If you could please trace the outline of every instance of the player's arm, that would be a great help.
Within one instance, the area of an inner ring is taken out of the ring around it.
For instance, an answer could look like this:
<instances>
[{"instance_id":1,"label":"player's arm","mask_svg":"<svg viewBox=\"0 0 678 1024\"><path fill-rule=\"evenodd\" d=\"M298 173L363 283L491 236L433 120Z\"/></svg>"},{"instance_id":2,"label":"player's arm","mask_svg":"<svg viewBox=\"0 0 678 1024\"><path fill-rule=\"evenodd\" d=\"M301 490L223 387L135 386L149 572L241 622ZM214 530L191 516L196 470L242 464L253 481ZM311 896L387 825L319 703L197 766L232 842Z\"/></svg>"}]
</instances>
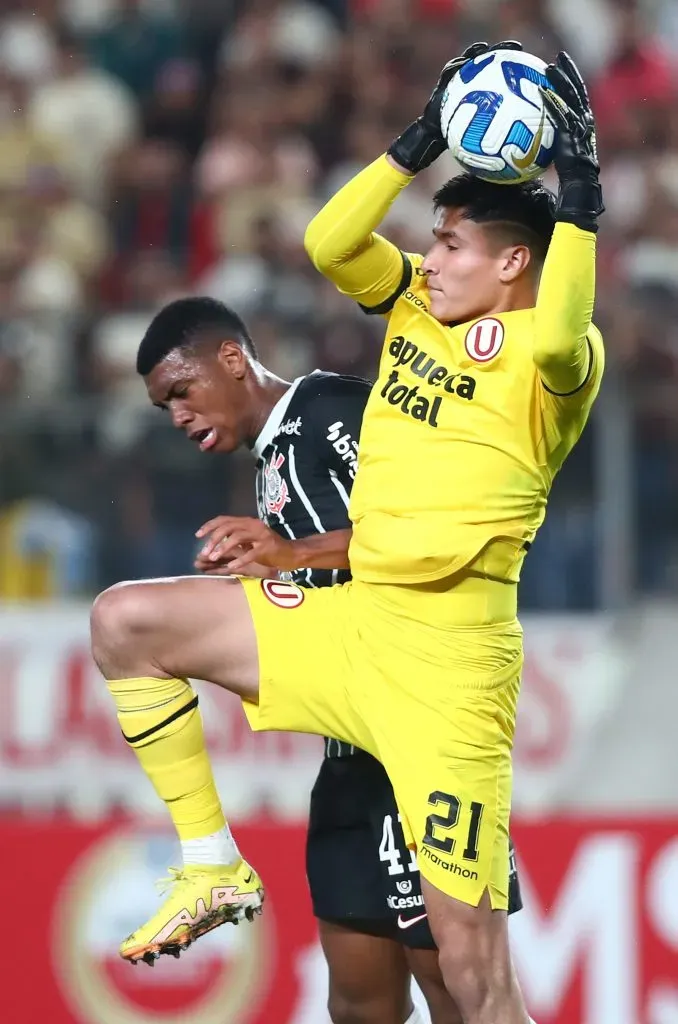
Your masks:
<instances>
[{"instance_id":1,"label":"player's arm","mask_svg":"<svg viewBox=\"0 0 678 1024\"><path fill-rule=\"evenodd\" d=\"M309 224L305 237L305 247L314 266L334 283L341 292L355 299L369 312L388 313L397 298L408 286L413 271L409 258L375 231L398 195L417 173L430 165L447 147L440 128L440 112L443 95L450 80L467 61L490 49L486 43L476 43L445 66L423 113L393 142L388 151L357 175L335 195ZM520 48L520 44L502 43L498 47Z\"/></svg>"},{"instance_id":2,"label":"player's arm","mask_svg":"<svg viewBox=\"0 0 678 1024\"><path fill-rule=\"evenodd\" d=\"M348 553L352 531L350 527L345 529L336 530L299 539L291 542L293 553L294 568L323 569L349 569Z\"/></svg>"},{"instance_id":3,"label":"player's arm","mask_svg":"<svg viewBox=\"0 0 678 1024\"><path fill-rule=\"evenodd\" d=\"M271 577L279 571L291 571L302 568L315 569L348 569L348 551L351 535L351 528L341 529L294 540L282 537L259 519L250 517L219 516L203 525L195 535L205 541L194 566L201 572L222 572Z\"/></svg>"},{"instance_id":4,"label":"player's arm","mask_svg":"<svg viewBox=\"0 0 678 1024\"><path fill-rule=\"evenodd\" d=\"M304 239L306 250L314 266L334 283L340 292L354 299L367 309L387 312L400 292L406 288L412 273L411 265L398 248L375 231L398 195L411 179L410 175L393 167L383 155L362 171L337 192L309 224Z\"/></svg>"},{"instance_id":5,"label":"player's arm","mask_svg":"<svg viewBox=\"0 0 678 1024\"><path fill-rule=\"evenodd\" d=\"M567 395L577 392L592 376L594 355L588 335L591 327L595 293L595 261L597 218L604 211L595 142L595 126L585 85L575 64L564 52L546 71L553 90L541 90L544 101L558 128L558 144L555 160L560 185L556 215L556 225L542 273L535 314L535 339L534 358L545 386L556 395Z\"/></svg>"}]
</instances>

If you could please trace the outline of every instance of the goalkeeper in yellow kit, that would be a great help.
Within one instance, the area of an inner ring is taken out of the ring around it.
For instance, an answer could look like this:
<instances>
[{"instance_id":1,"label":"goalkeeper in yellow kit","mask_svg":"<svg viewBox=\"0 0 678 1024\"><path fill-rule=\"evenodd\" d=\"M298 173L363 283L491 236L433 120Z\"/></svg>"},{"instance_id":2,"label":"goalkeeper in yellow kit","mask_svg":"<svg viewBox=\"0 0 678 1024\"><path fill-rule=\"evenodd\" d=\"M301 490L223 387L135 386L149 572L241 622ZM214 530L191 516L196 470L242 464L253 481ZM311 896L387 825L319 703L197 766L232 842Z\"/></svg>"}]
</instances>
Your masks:
<instances>
[{"instance_id":1,"label":"goalkeeper in yellow kit","mask_svg":"<svg viewBox=\"0 0 678 1024\"><path fill-rule=\"evenodd\" d=\"M591 112L580 73L564 53L549 68L544 100L560 128L555 163L561 185L557 201L538 185L496 186L462 175L438 192L433 243L425 258L405 254L373 232L403 187L445 149L438 123L443 88L465 61L490 48L479 43L447 66L423 114L388 150L335 196L308 227L306 246L315 265L368 311L388 319L380 370L363 419L358 470L351 498L351 584L303 593L291 584L224 578L186 578L120 585L99 596L92 615L93 651L116 705L123 732L171 814L185 850L185 864L159 913L124 942L120 953L132 962L178 951L209 928L259 908L262 882L242 860L227 830L207 757L190 677L207 679L240 695L253 728L304 731L334 736L376 754L390 774L406 834L417 851L425 902L446 984L466 1024L524 1024L528 1019L510 963L506 922L512 744L522 658L522 635L516 616L518 579L523 558L542 520L552 480L585 426L603 371L602 339L592 324L596 219L603 210ZM181 370L181 351L165 404L190 435L212 429L210 450L229 450L234 440L199 418L200 388ZM242 373L227 339L204 326L196 333L186 332L184 348L211 352L220 373ZM262 556L246 529L228 539L236 558Z\"/></svg>"}]
</instances>

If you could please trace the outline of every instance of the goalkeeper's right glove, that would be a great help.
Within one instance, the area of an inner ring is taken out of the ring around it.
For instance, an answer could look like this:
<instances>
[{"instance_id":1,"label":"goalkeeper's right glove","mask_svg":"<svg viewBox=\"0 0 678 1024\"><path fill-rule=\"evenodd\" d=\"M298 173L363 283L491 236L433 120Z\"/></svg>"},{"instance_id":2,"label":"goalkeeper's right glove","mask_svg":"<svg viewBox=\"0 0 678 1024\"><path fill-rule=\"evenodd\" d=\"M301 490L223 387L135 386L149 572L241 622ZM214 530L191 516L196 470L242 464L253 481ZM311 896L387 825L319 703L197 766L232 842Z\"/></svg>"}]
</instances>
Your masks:
<instances>
[{"instance_id":1,"label":"goalkeeper's right glove","mask_svg":"<svg viewBox=\"0 0 678 1024\"><path fill-rule=\"evenodd\" d=\"M554 162L560 185L555 220L569 222L586 231L597 232L597 218L604 210L598 163L594 120L585 83L576 65L566 52L560 52L554 64L547 66L546 75L551 89L540 88L544 103L557 128L558 134Z\"/></svg>"},{"instance_id":2,"label":"goalkeeper's right glove","mask_svg":"<svg viewBox=\"0 0 678 1024\"><path fill-rule=\"evenodd\" d=\"M422 114L392 143L387 152L397 163L411 174L415 174L432 164L447 148L447 143L442 134L440 122L441 108L444 93L450 81L467 62L485 53L500 49L521 50L523 45L513 39L492 45L482 42L477 42L468 47L460 56L451 60L446 64Z\"/></svg>"}]
</instances>

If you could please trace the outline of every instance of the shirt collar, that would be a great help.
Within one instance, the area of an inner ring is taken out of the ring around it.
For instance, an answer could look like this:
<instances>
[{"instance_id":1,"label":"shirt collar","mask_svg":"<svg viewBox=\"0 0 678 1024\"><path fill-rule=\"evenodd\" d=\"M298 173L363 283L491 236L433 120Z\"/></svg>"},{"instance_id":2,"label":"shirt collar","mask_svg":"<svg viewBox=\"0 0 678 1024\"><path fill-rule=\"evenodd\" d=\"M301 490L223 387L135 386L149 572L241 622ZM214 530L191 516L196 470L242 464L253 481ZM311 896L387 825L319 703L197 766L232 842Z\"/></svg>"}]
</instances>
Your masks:
<instances>
[{"instance_id":1,"label":"shirt collar","mask_svg":"<svg viewBox=\"0 0 678 1024\"><path fill-rule=\"evenodd\" d=\"M301 382L305 379L303 375L294 380L290 386L273 407L253 446L252 451L256 459L261 458L264 451L273 440L280 426L292 399Z\"/></svg>"}]
</instances>

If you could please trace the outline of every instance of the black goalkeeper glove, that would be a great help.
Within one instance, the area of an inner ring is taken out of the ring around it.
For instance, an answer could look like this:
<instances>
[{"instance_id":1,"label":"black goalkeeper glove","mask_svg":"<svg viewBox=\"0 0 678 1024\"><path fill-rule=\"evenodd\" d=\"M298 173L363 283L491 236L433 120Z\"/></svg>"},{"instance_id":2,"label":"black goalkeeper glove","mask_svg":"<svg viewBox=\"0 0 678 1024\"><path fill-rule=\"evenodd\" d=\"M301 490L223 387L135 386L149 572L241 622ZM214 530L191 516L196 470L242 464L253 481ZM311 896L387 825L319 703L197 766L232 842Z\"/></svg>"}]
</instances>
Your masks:
<instances>
[{"instance_id":1,"label":"black goalkeeper glove","mask_svg":"<svg viewBox=\"0 0 678 1024\"><path fill-rule=\"evenodd\" d=\"M392 143L387 152L397 163L411 173L415 174L429 166L446 150L447 144L441 132L440 119L442 101L446 87L459 70L469 61L484 53L500 49L521 50L523 45L516 41L508 40L492 45L482 42L477 42L468 47L460 56L453 59L446 64L422 114Z\"/></svg>"},{"instance_id":2,"label":"black goalkeeper glove","mask_svg":"<svg viewBox=\"0 0 678 1024\"><path fill-rule=\"evenodd\" d=\"M553 90L540 89L544 103L558 130L558 134L554 162L560 185L556 213L557 220L571 223L583 230L594 232L598 230L597 219L604 210L597 155L594 120L585 83L577 67L567 53L560 52L554 64L547 66L546 75Z\"/></svg>"}]
</instances>

